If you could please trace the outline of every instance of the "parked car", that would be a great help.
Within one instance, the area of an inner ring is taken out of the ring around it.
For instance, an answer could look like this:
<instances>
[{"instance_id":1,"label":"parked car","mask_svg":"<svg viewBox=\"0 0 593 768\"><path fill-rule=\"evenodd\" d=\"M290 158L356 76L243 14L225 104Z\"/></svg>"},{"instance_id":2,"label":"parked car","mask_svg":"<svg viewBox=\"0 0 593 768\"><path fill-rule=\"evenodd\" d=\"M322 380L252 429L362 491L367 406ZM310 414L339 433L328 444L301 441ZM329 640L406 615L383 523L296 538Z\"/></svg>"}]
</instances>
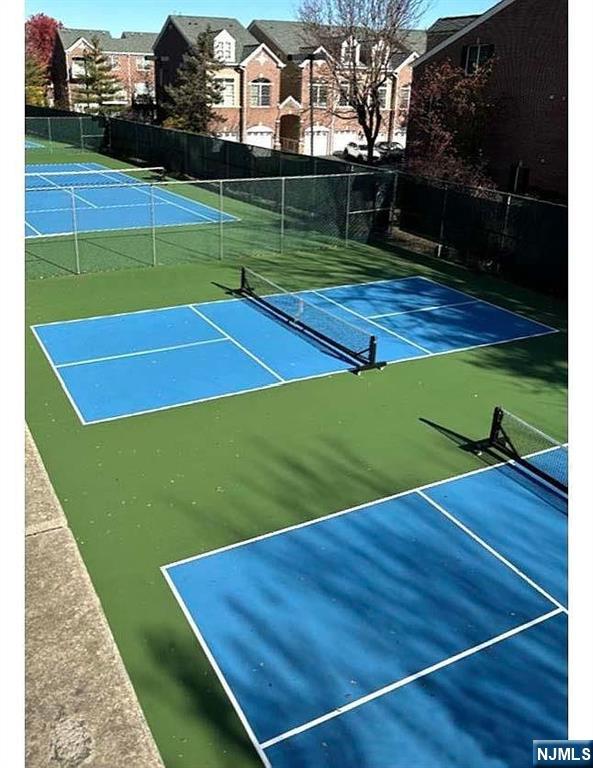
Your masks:
<instances>
[{"instance_id":1,"label":"parked car","mask_svg":"<svg viewBox=\"0 0 593 768\"><path fill-rule=\"evenodd\" d=\"M366 163L368 156L368 145L365 143L349 142L344 149L344 158ZM374 160L379 160L382 158L376 148L374 147L372 156Z\"/></svg>"},{"instance_id":2,"label":"parked car","mask_svg":"<svg viewBox=\"0 0 593 768\"><path fill-rule=\"evenodd\" d=\"M377 143L376 148L379 153L381 160L385 162L394 162L402 159L404 152L404 148L399 142L387 142L385 141Z\"/></svg>"}]
</instances>

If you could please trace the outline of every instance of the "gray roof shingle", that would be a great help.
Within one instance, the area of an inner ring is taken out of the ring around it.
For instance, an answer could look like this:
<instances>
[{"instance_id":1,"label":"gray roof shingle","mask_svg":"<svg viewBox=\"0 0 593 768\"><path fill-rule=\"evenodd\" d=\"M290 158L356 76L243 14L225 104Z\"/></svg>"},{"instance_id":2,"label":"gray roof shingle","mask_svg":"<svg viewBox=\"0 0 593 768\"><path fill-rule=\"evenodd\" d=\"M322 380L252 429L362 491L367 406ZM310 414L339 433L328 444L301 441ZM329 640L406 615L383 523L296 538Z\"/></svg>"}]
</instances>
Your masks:
<instances>
[{"instance_id":1,"label":"gray roof shingle","mask_svg":"<svg viewBox=\"0 0 593 768\"><path fill-rule=\"evenodd\" d=\"M254 20L249 27L258 28L274 45L285 59L288 55L298 61L299 54L316 47L318 43L309 37L304 24L298 21ZM426 49L426 32L422 30L404 30L400 42L401 50L410 53L414 51L420 54L424 53Z\"/></svg>"},{"instance_id":2,"label":"gray roof shingle","mask_svg":"<svg viewBox=\"0 0 593 768\"><path fill-rule=\"evenodd\" d=\"M217 33L223 30L227 30L237 42L236 52L237 62L241 61L261 44L237 19L225 17L170 15L165 25L169 20L174 23L189 43L194 43L198 35L204 32L210 27L213 33Z\"/></svg>"},{"instance_id":3,"label":"gray roof shingle","mask_svg":"<svg viewBox=\"0 0 593 768\"><path fill-rule=\"evenodd\" d=\"M69 28L62 28L57 31L65 50L82 37L89 42L94 37L98 37L100 47L104 52L111 53L125 52L150 54L158 33L140 32L123 32L121 37L117 38L112 37L110 31L100 30Z\"/></svg>"},{"instance_id":4,"label":"gray roof shingle","mask_svg":"<svg viewBox=\"0 0 593 768\"><path fill-rule=\"evenodd\" d=\"M443 33L447 32L451 34L461 29L468 24L479 17L479 15L472 15L445 17L438 18L428 29L427 32L434 32Z\"/></svg>"}]
</instances>

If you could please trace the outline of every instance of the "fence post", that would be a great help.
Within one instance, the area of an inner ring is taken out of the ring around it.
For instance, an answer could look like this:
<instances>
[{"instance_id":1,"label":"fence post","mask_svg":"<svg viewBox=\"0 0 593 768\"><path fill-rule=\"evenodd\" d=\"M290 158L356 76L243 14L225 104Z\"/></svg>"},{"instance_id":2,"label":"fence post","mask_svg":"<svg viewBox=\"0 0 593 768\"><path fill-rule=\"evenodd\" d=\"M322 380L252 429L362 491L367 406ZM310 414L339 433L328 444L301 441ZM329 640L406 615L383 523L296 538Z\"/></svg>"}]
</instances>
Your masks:
<instances>
[{"instance_id":1,"label":"fence post","mask_svg":"<svg viewBox=\"0 0 593 768\"><path fill-rule=\"evenodd\" d=\"M220 237L219 242L219 260L223 260L224 256L223 233L223 218L224 214L223 191L223 180L219 180L219 233Z\"/></svg>"},{"instance_id":2,"label":"fence post","mask_svg":"<svg viewBox=\"0 0 593 768\"><path fill-rule=\"evenodd\" d=\"M510 207L512 202L512 196L508 193L506 201L504 221L503 230L501 240L501 251L503 251L506 244L506 240L508 232L508 220L510 211Z\"/></svg>"},{"instance_id":3,"label":"fence post","mask_svg":"<svg viewBox=\"0 0 593 768\"><path fill-rule=\"evenodd\" d=\"M156 224L154 192L154 184L150 183L150 213L151 227L152 249L152 266L157 267L156 235Z\"/></svg>"},{"instance_id":4,"label":"fence post","mask_svg":"<svg viewBox=\"0 0 593 768\"><path fill-rule=\"evenodd\" d=\"M280 253L282 254L284 250L285 221L285 195L286 177L281 177L281 200L280 223Z\"/></svg>"},{"instance_id":5,"label":"fence post","mask_svg":"<svg viewBox=\"0 0 593 768\"><path fill-rule=\"evenodd\" d=\"M79 117L79 126L80 142L80 146L81 150L84 150L83 126L82 117Z\"/></svg>"},{"instance_id":6,"label":"fence post","mask_svg":"<svg viewBox=\"0 0 593 768\"><path fill-rule=\"evenodd\" d=\"M75 199L74 186L69 189L71 194L72 212L73 230L75 253L76 274L81 274L80 263L80 258L78 236L78 230Z\"/></svg>"},{"instance_id":7,"label":"fence post","mask_svg":"<svg viewBox=\"0 0 593 768\"><path fill-rule=\"evenodd\" d=\"M51 118L49 117L47 118L48 124L48 139L50 146L50 152L53 151L52 143L53 143L51 128Z\"/></svg>"},{"instance_id":8,"label":"fence post","mask_svg":"<svg viewBox=\"0 0 593 768\"><path fill-rule=\"evenodd\" d=\"M442 252L444 235L445 217L449 188L449 185L446 185L443 197L443 203L441 211L441 217L439 233L439 240L437 248L437 256L440 257Z\"/></svg>"},{"instance_id":9,"label":"fence post","mask_svg":"<svg viewBox=\"0 0 593 768\"><path fill-rule=\"evenodd\" d=\"M352 174L348 174L347 181L346 207L345 232L345 243L348 243L349 237L350 206L351 200L351 190Z\"/></svg>"}]
</instances>

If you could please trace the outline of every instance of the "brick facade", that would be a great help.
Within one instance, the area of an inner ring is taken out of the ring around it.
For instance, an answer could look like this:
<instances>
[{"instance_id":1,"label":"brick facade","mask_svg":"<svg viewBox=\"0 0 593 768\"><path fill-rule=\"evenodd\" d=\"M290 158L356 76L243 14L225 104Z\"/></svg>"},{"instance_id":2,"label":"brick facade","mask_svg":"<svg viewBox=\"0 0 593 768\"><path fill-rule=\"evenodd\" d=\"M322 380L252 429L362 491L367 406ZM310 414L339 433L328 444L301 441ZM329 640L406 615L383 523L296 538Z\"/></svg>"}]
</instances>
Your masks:
<instances>
[{"instance_id":1,"label":"brick facade","mask_svg":"<svg viewBox=\"0 0 593 768\"><path fill-rule=\"evenodd\" d=\"M152 40L157 37L148 33L126 33L120 38L113 38L106 32L100 30L98 36L102 52L109 60L112 66L112 73L121 82L121 91L111 103L126 108L136 100L154 98L155 80L152 52ZM91 41L95 34L93 30L73 30L63 29L57 37L51 67L55 104L74 110L83 106L84 96L80 77L84 71L84 63L83 58L90 48Z\"/></svg>"},{"instance_id":2,"label":"brick facade","mask_svg":"<svg viewBox=\"0 0 593 768\"><path fill-rule=\"evenodd\" d=\"M501 189L510 189L518 162L526 169L526 191L557 199L565 199L567 194L567 109L568 105L567 26L567 0L508 0L499 4L500 8L489 17L487 12L466 33L461 32L448 43L444 42L419 59L414 68L414 76L419 78L426 67L447 60L462 67L470 45L494 45L494 67L489 90L498 106L496 117L487 129L483 149L489 163L489 174ZM410 136L414 130L412 109L409 130Z\"/></svg>"}]
</instances>

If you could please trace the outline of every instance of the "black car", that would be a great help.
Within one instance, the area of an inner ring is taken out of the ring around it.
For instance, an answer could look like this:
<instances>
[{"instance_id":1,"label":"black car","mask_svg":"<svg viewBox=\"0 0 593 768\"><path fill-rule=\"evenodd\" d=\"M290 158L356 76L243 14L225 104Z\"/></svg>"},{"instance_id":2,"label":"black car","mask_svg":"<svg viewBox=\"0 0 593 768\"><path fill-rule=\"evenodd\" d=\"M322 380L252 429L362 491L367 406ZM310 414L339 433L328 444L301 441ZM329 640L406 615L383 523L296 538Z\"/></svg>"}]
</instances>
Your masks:
<instances>
[{"instance_id":1,"label":"black car","mask_svg":"<svg viewBox=\"0 0 593 768\"><path fill-rule=\"evenodd\" d=\"M392 162L400 160L403 156L404 152L404 148L399 142L388 142L384 141L376 144L375 148L378 151L383 162Z\"/></svg>"}]
</instances>

